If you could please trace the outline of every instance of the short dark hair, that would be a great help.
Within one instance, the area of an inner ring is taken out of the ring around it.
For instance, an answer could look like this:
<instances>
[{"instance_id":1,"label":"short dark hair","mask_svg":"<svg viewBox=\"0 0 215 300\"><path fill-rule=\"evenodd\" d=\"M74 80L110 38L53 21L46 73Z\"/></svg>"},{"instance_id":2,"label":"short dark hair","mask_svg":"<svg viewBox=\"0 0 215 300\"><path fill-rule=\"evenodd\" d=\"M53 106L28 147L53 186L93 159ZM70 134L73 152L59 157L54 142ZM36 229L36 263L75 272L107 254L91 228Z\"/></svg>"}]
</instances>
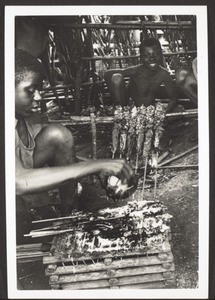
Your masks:
<instances>
[{"instance_id":1,"label":"short dark hair","mask_svg":"<svg viewBox=\"0 0 215 300\"><path fill-rule=\"evenodd\" d=\"M15 83L16 85L25 78L26 74L30 72L33 72L41 74L41 78L44 78L45 74L44 68L42 63L35 57L29 53L21 49L17 48L15 50Z\"/></svg>"},{"instance_id":2,"label":"short dark hair","mask_svg":"<svg viewBox=\"0 0 215 300\"><path fill-rule=\"evenodd\" d=\"M158 39L154 38L147 38L143 40L142 41L139 47L140 51L140 55L142 55L145 47L149 47L158 46L158 47L162 53L162 50L161 45Z\"/></svg>"}]
</instances>

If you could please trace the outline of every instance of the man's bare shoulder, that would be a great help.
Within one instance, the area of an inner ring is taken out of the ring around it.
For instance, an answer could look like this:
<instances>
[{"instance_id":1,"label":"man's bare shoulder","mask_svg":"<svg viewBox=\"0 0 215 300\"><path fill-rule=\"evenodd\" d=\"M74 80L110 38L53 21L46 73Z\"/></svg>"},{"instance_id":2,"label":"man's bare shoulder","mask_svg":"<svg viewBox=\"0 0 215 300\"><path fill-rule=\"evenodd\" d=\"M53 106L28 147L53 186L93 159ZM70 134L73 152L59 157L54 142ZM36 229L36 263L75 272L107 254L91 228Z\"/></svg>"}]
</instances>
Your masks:
<instances>
[{"instance_id":1,"label":"man's bare shoulder","mask_svg":"<svg viewBox=\"0 0 215 300\"><path fill-rule=\"evenodd\" d=\"M163 79L162 80L165 82L168 82L172 80L169 72L167 69L161 66L158 68L160 68L159 71L159 77Z\"/></svg>"},{"instance_id":2,"label":"man's bare shoulder","mask_svg":"<svg viewBox=\"0 0 215 300\"><path fill-rule=\"evenodd\" d=\"M165 68L163 66L159 66L160 70L160 73L164 75L164 76L168 76L169 78L170 74L169 71Z\"/></svg>"},{"instance_id":3,"label":"man's bare shoulder","mask_svg":"<svg viewBox=\"0 0 215 300\"><path fill-rule=\"evenodd\" d=\"M132 76L136 75L139 71L140 70L143 68L142 64L137 65L128 67L123 70L124 76Z\"/></svg>"}]
</instances>

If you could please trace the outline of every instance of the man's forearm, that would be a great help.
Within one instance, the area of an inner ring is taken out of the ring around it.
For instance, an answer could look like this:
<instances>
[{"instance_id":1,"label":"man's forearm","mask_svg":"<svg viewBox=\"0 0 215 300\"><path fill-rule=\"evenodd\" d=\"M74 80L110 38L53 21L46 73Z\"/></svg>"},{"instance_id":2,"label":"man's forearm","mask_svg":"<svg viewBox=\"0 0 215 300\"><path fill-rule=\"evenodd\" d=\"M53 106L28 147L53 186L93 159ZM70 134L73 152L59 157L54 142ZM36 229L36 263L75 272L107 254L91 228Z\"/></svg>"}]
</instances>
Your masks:
<instances>
[{"instance_id":1,"label":"man's forearm","mask_svg":"<svg viewBox=\"0 0 215 300\"><path fill-rule=\"evenodd\" d=\"M16 175L16 194L18 195L36 193L45 191L49 190L66 182L72 179L76 179L92 174L96 173L100 171L101 164L98 160L97 162L88 161L61 167L42 168L36 169L24 169L20 174Z\"/></svg>"}]
</instances>

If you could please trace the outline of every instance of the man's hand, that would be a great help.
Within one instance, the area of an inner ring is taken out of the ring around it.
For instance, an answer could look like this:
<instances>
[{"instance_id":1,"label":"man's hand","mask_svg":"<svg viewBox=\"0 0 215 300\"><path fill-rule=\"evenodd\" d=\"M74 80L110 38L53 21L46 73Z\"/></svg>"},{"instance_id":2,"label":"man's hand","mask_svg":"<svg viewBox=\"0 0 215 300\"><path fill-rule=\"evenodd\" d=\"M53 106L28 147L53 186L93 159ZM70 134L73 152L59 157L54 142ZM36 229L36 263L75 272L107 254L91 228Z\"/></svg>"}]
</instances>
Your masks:
<instances>
[{"instance_id":1,"label":"man's hand","mask_svg":"<svg viewBox=\"0 0 215 300\"><path fill-rule=\"evenodd\" d=\"M184 112L185 110L185 108L181 105L177 105L174 110L173 112L175 113L176 112Z\"/></svg>"},{"instance_id":2,"label":"man's hand","mask_svg":"<svg viewBox=\"0 0 215 300\"><path fill-rule=\"evenodd\" d=\"M134 176L134 172L131 166L128 165L125 160L121 159L108 159L106 160L102 160L101 171L102 174L109 175L114 175L116 176L124 182L124 181L129 182L132 177Z\"/></svg>"}]
</instances>

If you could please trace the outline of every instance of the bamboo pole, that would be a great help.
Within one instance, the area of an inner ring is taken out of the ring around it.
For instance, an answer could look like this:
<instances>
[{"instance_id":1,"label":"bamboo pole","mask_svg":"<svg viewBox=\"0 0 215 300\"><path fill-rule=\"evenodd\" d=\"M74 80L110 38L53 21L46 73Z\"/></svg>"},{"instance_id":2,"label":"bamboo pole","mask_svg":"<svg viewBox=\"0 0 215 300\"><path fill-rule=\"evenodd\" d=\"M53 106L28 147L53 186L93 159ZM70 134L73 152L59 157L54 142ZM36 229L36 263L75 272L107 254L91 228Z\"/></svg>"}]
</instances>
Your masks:
<instances>
[{"instance_id":1,"label":"bamboo pole","mask_svg":"<svg viewBox=\"0 0 215 300\"><path fill-rule=\"evenodd\" d=\"M196 168L200 167L196 164L192 165L179 165L167 166L163 166L159 167L159 165L157 169L179 169L192 168Z\"/></svg>"},{"instance_id":2,"label":"bamboo pole","mask_svg":"<svg viewBox=\"0 0 215 300\"><path fill-rule=\"evenodd\" d=\"M84 61L92 60L119 60L135 58L140 58L140 55L126 55L124 56L104 56L86 57L82 57L83 62ZM198 52L196 51L178 51L176 52L163 52L163 56L168 56L166 57L173 56L182 55L191 54L195 54Z\"/></svg>"},{"instance_id":3,"label":"bamboo pole","mask_svg":"<svg viewBox=\"0 0 215 300\"><path fill-rule=\"evenodd\" d=\"M162 265L163 267L163 261L161 261L158 257L158 255L151 255L150 257L144 256L138 257L137 255L135 259L129 257L125 257L121 260L114 260L110 263L112 264L107 265L102 261L97 262L99 263L93 264L86 264L88 265L79 264L78 268L76 268L76 274L83 273L89 273L101 271L117 270L118 269L130 268L145 267L148 265L153 266L158 265ZM49 271L49 264L48 267L45 272L46 272L46 276L51 274L56 275L69 274L73 273L73 266L69 265L66 266L66 268L62 266L58 266L57 268L53 268ZM173 261L173 257L171 253L167 258L166 257L165 263L169 264L172 266Z\"/></svg>"},{"instance_id":4,"label":"bamboo pole","mask_svg":"<svg viewBox=\"0 0 215 300\"><path fill-rule=\"evenodd\" d=\"M73 283L78 282L82 282L97 281L103 279L109 279L110 277L115 278L124 277L122 278L127 277L139 275L154 274L167 272L167 270L161 265L163 264L160 264L151 266L150 265L133 267L128 266L130 267L121 268L119 265L119 268L112 269L101 271L100 270L91 272L86 272L74 274L73 272L66 274L62 274L59 276L61 284L62 283L66 283L70 282ZM173 271L174 271L174 265L172 265L168 270L168 272ZM150 262L150 258L148 258L148 263Z\"/></svg>"},{"instance_id":5,"label":"bamboo pole","mask_svg":"<svg viewBox=\"0 0 215 300\"><path fill-rule=\"evenodd\" d=\"M192 110L188 110L183 112L167 113L166 115L167 119L168 117L181 116L187 116L196 115L198 114L198 110L196 109L194 110L193 108Z\"/></svg>"},{"instance_id":6,"label":"bamboo pole","mask_svg":"<svg viewBox=\"0 0 215 300\"><path fill-rule=\"evenodd\" d=\"M169 21L153 22L143 21L141 22L133 23L129 22L123 23L122 22L113 24L107 23L84 23L80 24L76 23L71 23L53 24L55 23L50 24L50 27L58 27L80 29L87 28L96 29L123 30L128 30L155 29L169 29L188 30L195 29L195 25L190 21Z\"/></svg>"},{"instance_id":7,"label":"bamboo pole","mask_svg":"<svg viewBox=\"0 0 215 300\"><path fill-rule=\"evenodd\" d=\"M60 94L60 92L63 93L65 89L74 88L75 86L75 84L70 84L66 85L61 85L46 87L41 90L45 93L47 92L51 92L57 90ZM93 86L96 82L96 84L102 84L106 82L104 80L100 80L98 81L92 82L88 81L90 82L85 82L81 83L81 87L89 86Z\"/></svg>"},{"instance_id":8,"label":"bamboo pole","mask_svg":"<svg viewBox=\"0 0 215 300\"><path fill-rule=\"evenodd\" d=\"M51 120L50 118L48 121L48 123L60 123L64 125L71 125L86 124L90 124L91 122L90 116L70 116L70 119ZM166 118L170 117L181 116L194 116L198 114L198 110L197 109L195 110L188 111L190 110L188 110L184 112L166 113ZM114 116L106 116L104 117L95 117L95 120L96 124L112 124L114 121Z\"/></svg>"},{"instance_id":9,"label":"bamboo pole","mask_svg":"<svg viewBox=\"0 0 215 300\"><path fill-rule=\"evenodd\" d=\"M163 272L165 273L146 274L142 275L132 276L123 277L106 279L94 280L75 282L71 282L72 275L69 275L63 279L66 281L60 283L63 287L67 289L87 289L96 288L94 289L101 288L113 288L116 286L124 286L129 284L130 285L144 283L163 281L166 279L164 274L166 274L167 279L173 279L174 277L174 273L172 272Z\"/></svg>"},{"instance_id":10,"label":"bamboo pole","mask_svg":"<svg viewBox=\"0 0 215 300\"><path fill-rule=\"evenodd\" d=\"M169 241L165 241L161 244L157 245L151 249L143 249L139 251L129 252L123 252L123 257L127 257L136 255L141 256L148 254L152 255L157 254L160 261L164 261L166 262L169 257L172 257L171 248ZM51 264L71 262L71 258L67 257L63 258L62 257L61 255L55 254L56 255L48 256L44 256L43 260L43 264ZM98 258L98 256L99 255L95 254L86 255L88 254L84 254L79 257L75 257L75 261L91 260L93 258ZM99 258L110 258L112 259L113 255L113 253L100 253ZM114 257L122 257L122 252L120 252L116 251L115 253L114 251Z\"/></svg>"},{"instance_id":11,"label":"bamboo pole","mask_svg":"<svg viewBox=\"0 0 215 300\"><path fill-rule=\"evenodd\" d=\"M169 159L158 165L158 169L159 168L173 161L178 159L179 158L180 158L189 153L197 149L198 147L198 145L197 145L193 147L192 148L187 150L182 153L175 156Z\"/></svg>"}]
</instances>

